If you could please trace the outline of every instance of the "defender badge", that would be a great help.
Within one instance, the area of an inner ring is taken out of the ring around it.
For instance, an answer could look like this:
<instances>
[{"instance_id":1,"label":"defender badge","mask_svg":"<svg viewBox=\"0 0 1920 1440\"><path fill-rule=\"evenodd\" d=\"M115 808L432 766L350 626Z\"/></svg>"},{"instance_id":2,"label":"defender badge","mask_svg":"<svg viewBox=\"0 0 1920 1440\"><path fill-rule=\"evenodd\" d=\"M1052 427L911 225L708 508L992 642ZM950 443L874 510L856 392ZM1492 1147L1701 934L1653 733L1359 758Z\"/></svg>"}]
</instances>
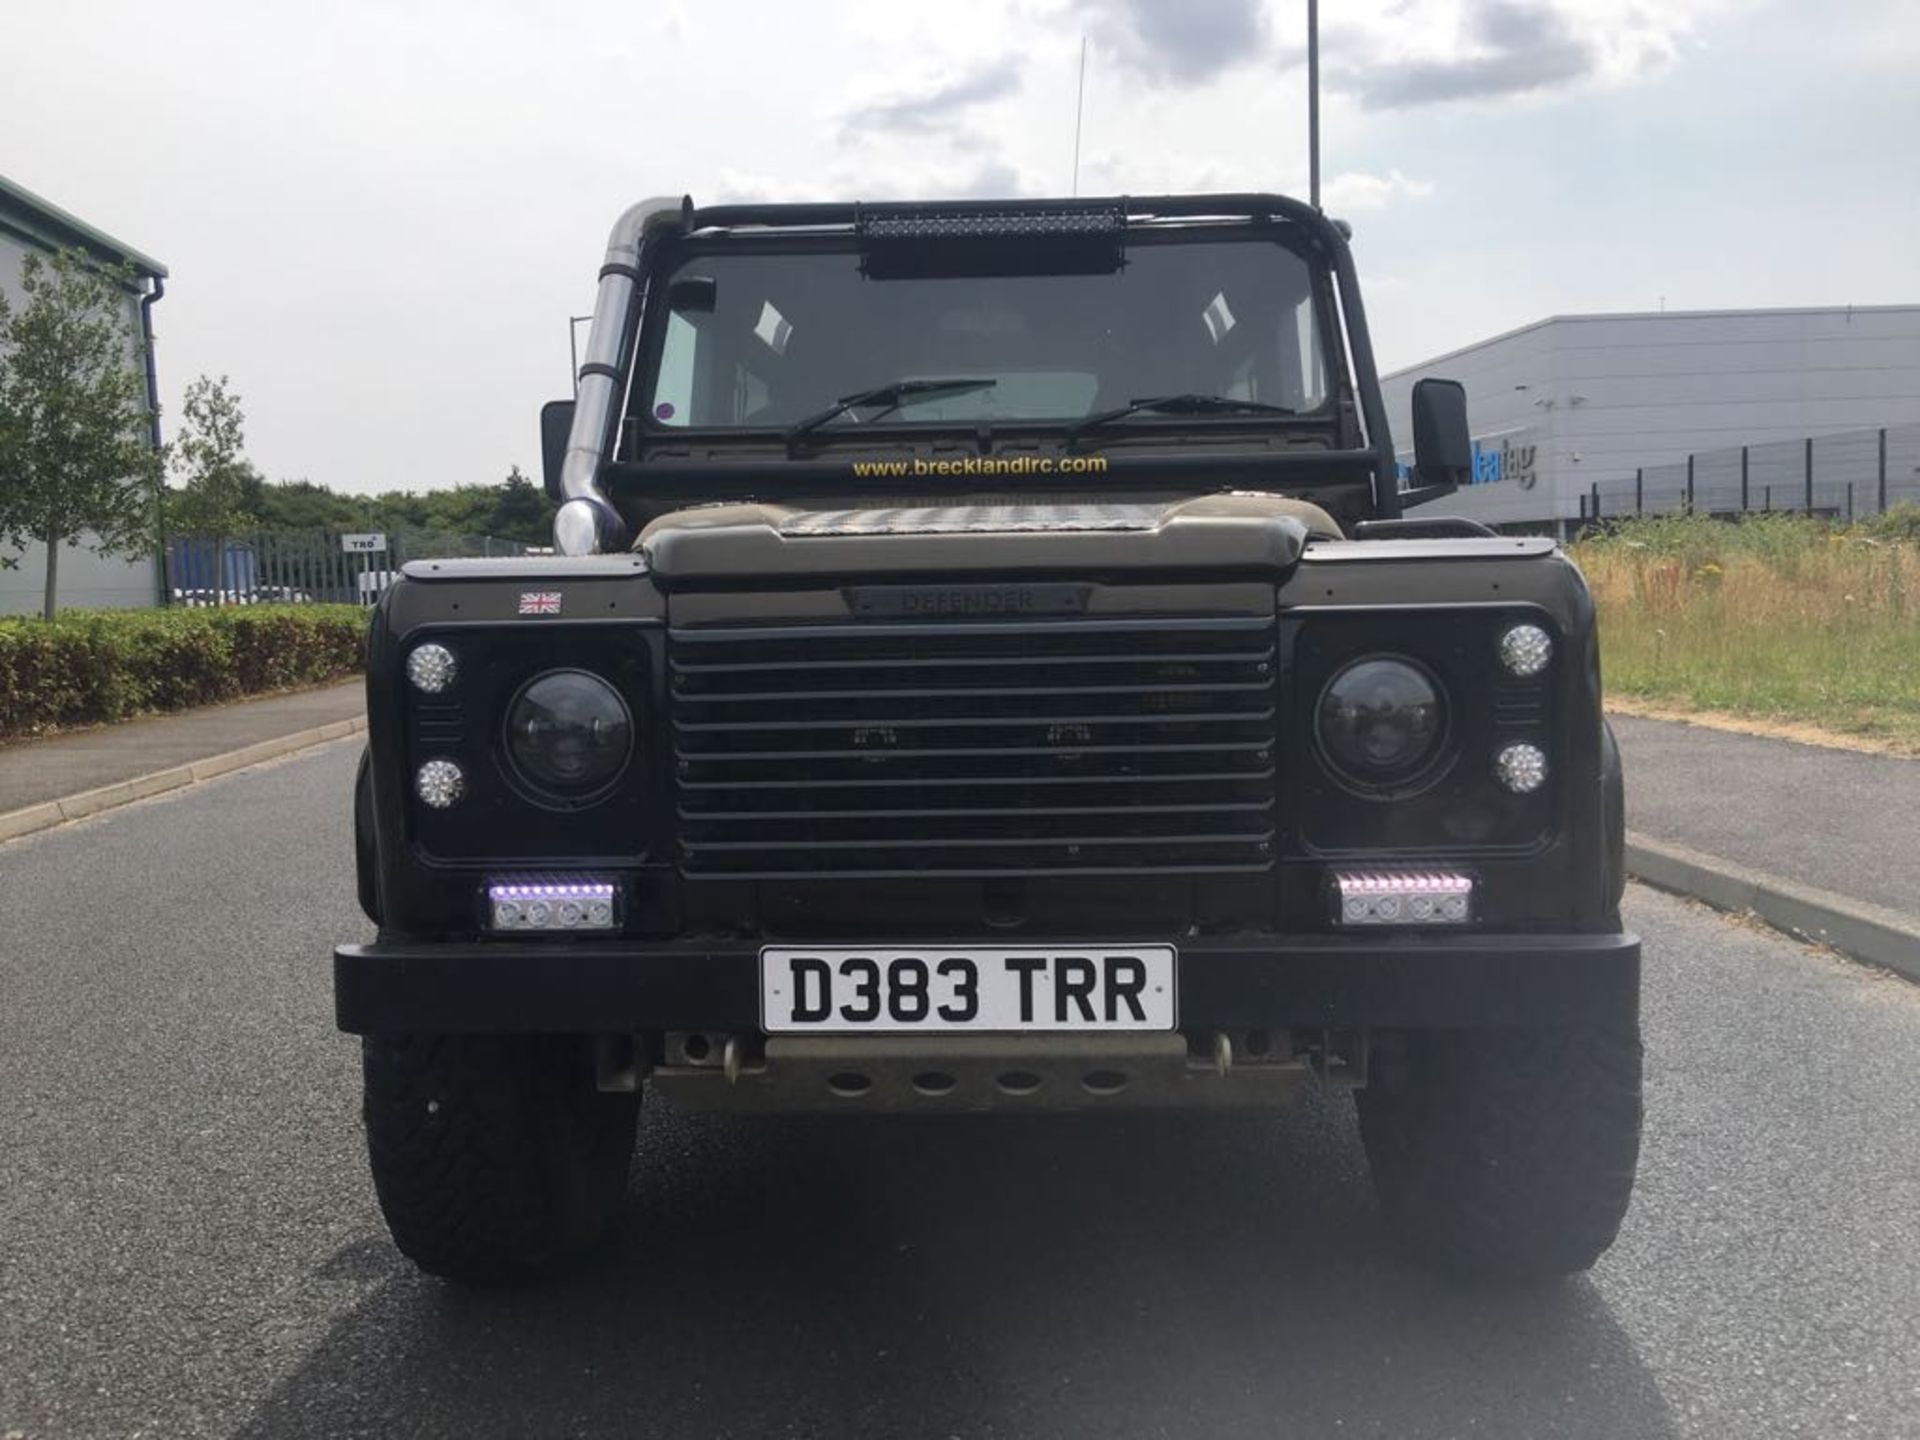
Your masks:
<instances>
[{"instance_id":1,"label":"defender badge","mask_svg":"<svg viewBox=\"0 0 1920 1440\"><path fill-rule=\"evenodd\" d=\"M522 592L519 598L518 615L559 615L561 611L562 596L560 592Z\"/></svg>"}]
</instances>

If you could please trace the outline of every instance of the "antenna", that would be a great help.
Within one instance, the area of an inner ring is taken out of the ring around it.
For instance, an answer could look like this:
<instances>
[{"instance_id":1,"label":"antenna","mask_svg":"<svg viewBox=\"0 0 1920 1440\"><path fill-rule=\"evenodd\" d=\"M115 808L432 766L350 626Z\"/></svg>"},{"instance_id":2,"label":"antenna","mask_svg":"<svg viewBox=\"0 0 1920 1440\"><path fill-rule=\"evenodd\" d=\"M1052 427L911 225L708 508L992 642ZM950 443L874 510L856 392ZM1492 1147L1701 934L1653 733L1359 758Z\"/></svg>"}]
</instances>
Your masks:
<instances>
[{"instance_id":1,"label":"antenna","mask_svg":"<svg viewBox=\"0 0 1920 1440\"><path fill-rule=\"evenodd\" d=\"M1309 135L1310 203L1317 211L1321 205L1319 113L1318 0L1307 0L1308 128Z\"/></svg>"},{"instance_id":2,"label":"antenna","mask_svg":"<svg viewBox=\"0 0 1920 1440\"><path fill-rule=\"evenodd\" d=\"M1080 50L1079 79L1077 91L1071 193L1076 198L1078 193L1078 175L1080 156L1087 53L1087 38L1083 32Z\"/></svg>"}]
</instances>

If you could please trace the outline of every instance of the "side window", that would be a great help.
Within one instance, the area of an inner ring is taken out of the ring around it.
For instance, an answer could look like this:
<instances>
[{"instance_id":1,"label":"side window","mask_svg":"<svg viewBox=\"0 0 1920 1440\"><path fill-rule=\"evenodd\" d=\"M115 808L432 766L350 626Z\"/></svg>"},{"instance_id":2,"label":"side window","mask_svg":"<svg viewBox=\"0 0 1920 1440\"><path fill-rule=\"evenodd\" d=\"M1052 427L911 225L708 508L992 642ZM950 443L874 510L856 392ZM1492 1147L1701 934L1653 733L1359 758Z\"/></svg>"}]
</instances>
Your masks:
<instances>
[{"instance_id":1,"label":"side window","mask_svg":"<svg viewBox=\"0 0 1920 1440\"><path fill-rule=\"evenodd\" d=\"M676 312L668 317L660 363L653 394L652 418L660 425L685 426L691 423L691 407L698 334L693 324Z\"/></svg>"}]
</instances>

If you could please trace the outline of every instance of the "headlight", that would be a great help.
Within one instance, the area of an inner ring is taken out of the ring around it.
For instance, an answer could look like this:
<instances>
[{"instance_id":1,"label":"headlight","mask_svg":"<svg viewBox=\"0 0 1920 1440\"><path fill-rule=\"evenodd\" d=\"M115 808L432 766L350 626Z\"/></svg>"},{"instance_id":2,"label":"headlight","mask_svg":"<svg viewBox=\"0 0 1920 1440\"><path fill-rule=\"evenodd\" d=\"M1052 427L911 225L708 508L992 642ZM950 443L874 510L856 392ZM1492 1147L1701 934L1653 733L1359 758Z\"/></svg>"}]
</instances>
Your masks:
<instances>
[{"instance_id":1,"label":"headlight","mask_svg":"<svg viewBox=\"0 0 1920 1440\"><path fill-rule=\"evenodd\" d=\"M523 686L508 708L505 737L508 757L519 780L540 796L565 803L580 803L596 797L617 779L626 766L632 747L632 721L626 703L613 686L598 676L578 669L543 672Z\"/></svg>"},{"instance_id":2,"label":"headlight","mask_svg":"<svg viewBox=\"0 0 1920 1440\"><path fill-rule=\"evenodd\" d=\"M1335 769L1358 784L1377 786L1410 780L1430 763L1439 749L1445 730L1445 706L1438 684L1423 668L1408 660L1378 655L1353 662L1337 673L1324 689L1318 708L1318 736L1325 756Z\"/></svg>"}]
</instances>

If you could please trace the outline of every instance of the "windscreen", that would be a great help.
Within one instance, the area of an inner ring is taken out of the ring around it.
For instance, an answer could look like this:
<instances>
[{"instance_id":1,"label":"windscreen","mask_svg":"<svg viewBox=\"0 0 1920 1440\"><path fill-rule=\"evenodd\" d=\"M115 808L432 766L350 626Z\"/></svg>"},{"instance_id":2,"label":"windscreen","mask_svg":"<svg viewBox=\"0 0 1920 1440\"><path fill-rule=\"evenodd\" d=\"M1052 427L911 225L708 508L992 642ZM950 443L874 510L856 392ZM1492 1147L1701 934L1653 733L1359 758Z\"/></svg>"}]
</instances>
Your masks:
<instances>
[{"instance_id":1,"label":"windscreen","mask_svg":"<svg viewBox=\"0 0 1920 1440\"><path fill-rule=\"evenodd\" d=\"M853 423L1069 421L1148 397L1176 394L1219 396L1310 414L1327 405L1327 362L1310 264L1271 238L1179 238L1158 243L1130 242L1116 268L1093 273L877 278L865 273L858 251L729 251L688 257L670 273L671 312L652 342L657 359L650 383L636 387L634 407L658 427L749 428L788 426L854 393L903 381L977 379L992 385L932 390L852 417Z\"/></svg>"}]
</instances>

